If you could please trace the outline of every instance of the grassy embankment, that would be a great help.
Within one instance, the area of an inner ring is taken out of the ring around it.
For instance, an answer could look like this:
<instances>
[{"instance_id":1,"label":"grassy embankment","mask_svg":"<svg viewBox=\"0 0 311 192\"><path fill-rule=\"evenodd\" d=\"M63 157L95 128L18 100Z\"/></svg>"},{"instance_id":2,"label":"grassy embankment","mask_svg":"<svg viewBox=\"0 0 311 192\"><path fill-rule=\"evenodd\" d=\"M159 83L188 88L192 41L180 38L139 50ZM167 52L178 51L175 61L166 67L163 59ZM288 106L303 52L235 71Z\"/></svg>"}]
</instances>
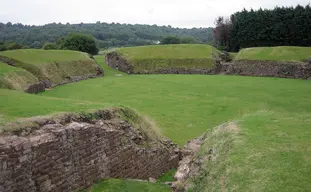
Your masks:
<instances>
[{"instance_id":1,"label":"grassy embankment","mask_svg":"<svg viewBox=\"0 0 311 192\"><path fill-rule=\"evenodd\" d=\"M311 58L311 47L302 47L284 46L281 46L277 47L264 47L250 48L242 49L235 58L237 60L249 60L268 61L278 61L299 62L304 62L309 59Z\"/></svg>"},{"instance_id":2,"label":"grassy embankment","mask_svg":"<svg viewBox=\"0 0 311 192\"><path fill-rule=\"evenodd\" d=\"M22 68L26 70L31 73L40 80L49 80L53 84L58 84L73 77L79 76L83 76L92 74L96 74L96 63L85 53L75 51L63 50L50 50L28 49L23 50L17 50L0 52L0 56L6 57L12 61L16 67Z\"/></svg>"},{"instance_id":3,"label":"grassy embankment","mask_svg":"<svg viewBox=\"0 0 311 192\"><path fill-rule=\"evenodd\" d=\"M37 78L27 71L23 69L7 65L8 64L2 63L0 61L0 88L15 89L15 90L24 91L30 84L34 84L39 82Z\"/></svg>"},{"instance_id":4,"label":"grassy embankment","mask_svg":"<svg viewBox=\"0 0 311 192\"><path fill-rule=\"evenodd\" d=\"M215 63L215 57L218 57L219 51L213 47L209 45L202 45L196 44L192 45L188 44L186 45L160 45L146 46L132 47L116 49L116 51L130 63L133 67L134 72L151 72L164 69L175 68L182 68L187 69L191 68L202 69L209 69L213 67Z\"/></svg>"}]
</instances>

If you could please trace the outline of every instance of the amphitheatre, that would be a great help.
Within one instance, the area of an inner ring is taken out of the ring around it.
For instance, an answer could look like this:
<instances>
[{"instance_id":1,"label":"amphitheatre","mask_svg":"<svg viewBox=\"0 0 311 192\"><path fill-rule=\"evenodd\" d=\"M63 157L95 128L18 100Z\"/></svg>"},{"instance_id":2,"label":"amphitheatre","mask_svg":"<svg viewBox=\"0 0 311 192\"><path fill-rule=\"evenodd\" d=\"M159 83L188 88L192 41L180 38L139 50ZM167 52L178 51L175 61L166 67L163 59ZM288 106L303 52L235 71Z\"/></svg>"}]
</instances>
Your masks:
<instances>
[{"instance_id":1,"label":"amphitheatre","mask_svg":"<svg viewBox=\"0 0 311 192\"><path fill-rule=\"evenodd\" d=\"M179 162L185 162L180 166L187 166L199 172L208 171L208 175L201 180L210 183L204 186L212 190L221 187L217 180L227 180L226 186L249 190L252 187L268 187L272 189L302 189L309 184L291 185L295 180L299 180L302 175L308 178L310 167L308 145L310 130L310 80L311 68L306 59L311 52L310 48L292 47L258 48L246 49L235 55L231 63L221 61L221 52L208 45L159 45L118 49L98 56L93 60L86 54L74 51L48 50L21 50L1 52L1 101L1 155L1 186L4 191L77 191L87 188L103 179L132 179L147 180L151 178L158 179L163 174L164 181L153 183L138 181L103 180L104 184L134 185L156 191L170 191L170 185L164 185L165 177L168 181L178 167ZM261 59L257 57L264 48L276 54ZM186 183L193 182L191 177L201 177L195 174L179 177ZM284 183L275 182L278 174L285 174ZM289 60L279 60L284 53L290 54L294 56ZM192 147L182 147L190 140L195 139ZM307 54L298 56L293 52L298 49ZM219 65L230 65L231 69L225 68L215 69ZM265 186L256 186L260 182L265 182ZM256 173L250 174L249 169L255 169ZM93 185L94 191L102 185ZM287 165L289 161L294 164L292 168ZM242 186L246 179L249 185ZM243 182L234 178L243 178ZM188 160L182 160L186 156Z\"/></svg>"},{"instance_id":2,"label":"amphitheatre","mask_svg":"<svg viewBox=\"0 0 311 192\"><path fill-rule=\"evenodd\" d=\"M225 51L219 46L205 43L166 44L162 43L157 45L123 46L95 50L96 54L85 51L66 48L37 49L29 47L0 51L0 192L172 192L241 191L310 191L311 187L311 47L289 45L241 47L237 52ZM87 41L90 36L82 35ZM79 35L69 35L71 39ZM67 40L61 39L64 46Z\"/></svg>"}]
</instances>

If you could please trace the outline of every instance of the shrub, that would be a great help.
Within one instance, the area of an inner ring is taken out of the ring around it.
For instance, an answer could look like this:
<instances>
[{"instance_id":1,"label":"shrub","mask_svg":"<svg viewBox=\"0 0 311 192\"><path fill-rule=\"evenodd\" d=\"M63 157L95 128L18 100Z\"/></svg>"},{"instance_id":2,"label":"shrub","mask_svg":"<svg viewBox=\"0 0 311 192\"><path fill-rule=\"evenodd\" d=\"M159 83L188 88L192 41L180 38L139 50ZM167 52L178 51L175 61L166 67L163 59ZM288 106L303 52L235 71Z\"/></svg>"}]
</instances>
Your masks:
<instances>
[{"instance_id":1,"label":"shrub","mask_svg":"<svg viewBox=\"0 0 311 192\"><path fill-rule=\"evenodd\" d=\"M88 53L94 55L98 54L99 49L97 47L95 39L93 36L84 34L69 34L68 36L60 40L60 45L61 49L72 50L74 50Z\"/></svg>"},{"instance_id":2,"label":"shrub","mask_svg":"<svg viewBox=\"0 0 311 192\"><path fill-rule=\"evenodd\" d=\"M194 44L198 42L194 39L195 38L190 37L185 37L180 39L181 44Z\"/></svg>"},{"instance_id":3,"label":"shrub","mask_svg":"<svg viewBox=\"0 0 311 192\"><path fill-rule=\"evenodd\" d=\"M173 36L168 36L164 38L163 38L161 42L161 44L180 44L181 43L181 39L179 37Z\"/></svg>"},{"instance_id":4,"label":"shrub","mask_svg":"<svg viewBox=\"0 0 311 192\"><path fill-rule=\"evenodd\" d=\"M47 50L57 50L58 48L58 46L54 43L47 42L43 45L42 49Z\"/></svg>"}]
</instances>

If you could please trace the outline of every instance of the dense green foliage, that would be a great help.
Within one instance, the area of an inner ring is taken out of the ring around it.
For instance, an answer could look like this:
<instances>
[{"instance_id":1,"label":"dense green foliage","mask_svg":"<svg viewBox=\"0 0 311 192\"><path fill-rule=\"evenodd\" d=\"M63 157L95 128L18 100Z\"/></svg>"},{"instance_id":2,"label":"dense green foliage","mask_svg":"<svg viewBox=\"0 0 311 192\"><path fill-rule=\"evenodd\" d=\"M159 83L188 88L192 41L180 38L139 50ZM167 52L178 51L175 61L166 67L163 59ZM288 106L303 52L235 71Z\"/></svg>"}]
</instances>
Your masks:
<instances>
[{"instance_id":1,"label":"dense green foliage","mask_svg":"<svg viewBox=\"0 0 311 192\"><path fill-rule=\"evenodd\" d=\"M176 36L166 36L168 37L164 37L161 41L160 43L164 45L165 44L194 44L198 42L193 38L191 37L186 37L180 38Z\"/></svg>"},{"instance_id":2,"label":"dense green foliage","mask_svg":"<svg viewBox=\"0 0 311 192\"><path fill-rule=\"evenodd\" d=\"M89 53L89 54L94 55L98 54L99 49L97 47L95 39L90 35L82 34L77 34L71 33L73 34L70 34L66 37L61 39L60 42L60 48L66 50L72 50Z\"/></svg>"},{"instance_id":3,"label":"dense green foliage","mask_svg":"<svg viewBox=\"0 0 311 192\"><path fill-rule=\"evenodd\" d=\"M250 11L244 10L236 13L231 16L231 22L232 24L230 34L229 45L231 50L237 51L241 48L268 46L282 46L286 45L291 46L311 46L311 9L310 4L304 7L299 5L295 7L276 7L274 10L260 9L256 11L252 10Z\"/></svg>"},{"instance_id":4,"label":"dense green foliage","mask_svg":"<svg viewBox=\"0 0 311 192\"><path fill-rule=\"evenodd\" d=\"M47 50L57 50L58 49L58 45L55 43L46 42L43 46L42 49Z\"/></svg>"},{"instance_id":5,"label":"dense green foliage","mask_svg":"<svg viewBox=\"0 0 311 192\"><path fill-rule=\"evenodd\" d=\"M175 36L168 36L166 37L161 40L161 44L180 44L181 42L180 38Z\"/></svg>"},{"instance_id":6,"label":"dense green foliage","mask_svg":"<svg viewBox=\"0 0 311 192\"><path fill-rule=\"evenodd\" d=\"M134 47L122 48L115 50L118 52L132 64L135 72L149 71L149 72L161 69L174 68L212 68L214 65L214 60L213 55L219 54L219 51L213 47L209 45L193 44L184 44L180 45L160 45L144 46Z\"/></svg>"},{"instance_id":7,"label":"dense green foliage","mask_svg":"<svg viewBox=\"0 0 311 192\"><path fill-rule=\"evenodd\" d=\"M0 51L13 50L27 48L27 46L23 46L14 42L8 42L6 43L0 42Z\"/></svg>"},{"instance_id":8,"label":"dense green foliage","mask_svg":"<svg viewBox=\"0 0 311 192\"><path fill-rule=\"evenodd\" d=\"M243 49L236 55L235 59L238 60L257 60L276 61L285 61L300 62L304 62L311 58L311 47L297 47L285 46L282 46L278 47L265 47L249 48Z\"/></svg>"},{"instance_id":9,"label":"dense green foliage","mask_svg":"<svg viewBox=\"0 0 311 192\"><path fill-rule=\"evenodd\" d=\"M55 23L42 26L33 26L18 24L7 23L7 24L0 23L0 42L4 42L11 41L34 48L42 48L45 42L56 42L60 37L64 37L70 33L83 33L92 35L97 39L100 47L104 48L126 46L131 46L155 44L156 43L166 36L172 35L180 37L192 37L199 43L208 43L212 41L212 28L198 28L188 29L174 28L169 26L145 25L136 25L113 23L111 24L98 22L93 24L57 24Z\"/></svg>"}]
</instances>

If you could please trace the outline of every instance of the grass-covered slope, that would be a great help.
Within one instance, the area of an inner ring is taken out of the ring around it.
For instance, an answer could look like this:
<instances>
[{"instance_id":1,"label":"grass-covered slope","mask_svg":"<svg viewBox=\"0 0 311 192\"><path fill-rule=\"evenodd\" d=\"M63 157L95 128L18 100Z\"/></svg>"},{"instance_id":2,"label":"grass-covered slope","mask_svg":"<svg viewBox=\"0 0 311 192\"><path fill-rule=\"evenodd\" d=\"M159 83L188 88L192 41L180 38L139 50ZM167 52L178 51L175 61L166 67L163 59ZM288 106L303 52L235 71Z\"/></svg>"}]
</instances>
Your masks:
<instances>
[{"instance_id":1,"label":"grass-covered slope","mask_svg":"<svg viewBox=\"0 0 311 192\"><path fill-rule=\"evenodd\" d=\"M38 79L33 75L29 72L21 68L14 67L0 62L0 88L4 88L13 89L21 91L23 91L29 87L27 86L34 84L39 83Z\"/></svg>"},{"instance_id":2,"label":"grass-covered slope","mask_svg":"<svg viewBox=\"0 0 311 192\"><path fill-rule=\"evenodd\" d=\"M278 191L309 191L311 186L310 179L311 163L310 136L311 132L310 127L310 121L311 117L310 113L300 115L296 113L287 112L283 113L262 110L239 118L232 122L217 127L208 131L205 136L205 140L200 152L198 158L205 160L201 170L198 176L191 179L193 184L193 191L207 192L208 191L269 191L273 192ZM214 153L211 154L211 148Z\"/></svg>"},{"instance_id":3,"label":"grass-covered slope","mask_svg":"<svg viewBox=\"0 0 311 192\"><path fill-rule=\"evenodd\" d=\"M213 67L215 63L215 57L218 57L219 51L213 47L209 45L191 44L187 44L183 45L161 45L143 46L124 48L115 50L133 66L134 72L150 72L159 70L163 69L176 68L182 68L187 69L191 68L202 69L209 69Z\"/></svg>"},{"instance_id":4,"label":"grass-covered slope","mask_svg":"<svg viewBox=\"0 0 311 192\"><path fill-rule=\"evenodd\" d=\"M24 69L30 72L34 75L40 80L47 80L53 85L61 84L61 83L69 81L76 77L82 77L94 76L98 75L98 67L94 61L85 53L75 51L63 50L50 50L28 49L23 50L16 50L10 51L0 52L0 57L2 56L6 60L8 60L16 66Z\"/></svg>"},{"instance_id":5,"label":"grass-covered slope","mask_svg":"<svg viewBox=\"0 0 311 192\"><path fill-rule=\"evenodd\" d=\"M278 47L264 47L250 48L242 49L235 58L235 60L249 60L268 61L277 61L298 62L303 62L311 58L311 47L302 47L284 46L280 46Z\"/></svg>"}]
</instances>

